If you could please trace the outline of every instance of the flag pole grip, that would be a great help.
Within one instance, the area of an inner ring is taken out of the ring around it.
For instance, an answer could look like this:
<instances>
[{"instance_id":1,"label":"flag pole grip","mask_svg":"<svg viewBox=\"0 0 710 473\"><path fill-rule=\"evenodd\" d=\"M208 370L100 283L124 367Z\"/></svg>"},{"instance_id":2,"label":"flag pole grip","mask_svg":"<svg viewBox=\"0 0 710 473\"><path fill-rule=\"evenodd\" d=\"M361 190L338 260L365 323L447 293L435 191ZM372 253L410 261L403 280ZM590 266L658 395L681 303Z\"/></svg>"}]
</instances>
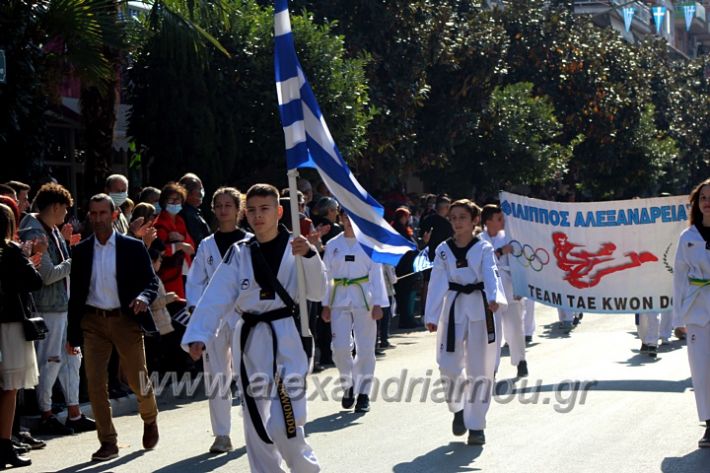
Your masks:
<instances>
[{"instance_id":1,"label":"flag pole grip","mask_svg":"<svg viewBox=\"0 0 710 473\"><path fill-rule=\"evenodd\" d=\"M309 326L309 314L307 305L305 279L305 274L301 255L296 257L298 290L298 295L300 314L300 329L302 337L311 337ZM301 235L300 228L300 217L298 209L298 196L297 184L298 170L292 169L287 172L289 188L289 196L291 219L293 237L295 238Z\"/></svg>"}]
</instances>

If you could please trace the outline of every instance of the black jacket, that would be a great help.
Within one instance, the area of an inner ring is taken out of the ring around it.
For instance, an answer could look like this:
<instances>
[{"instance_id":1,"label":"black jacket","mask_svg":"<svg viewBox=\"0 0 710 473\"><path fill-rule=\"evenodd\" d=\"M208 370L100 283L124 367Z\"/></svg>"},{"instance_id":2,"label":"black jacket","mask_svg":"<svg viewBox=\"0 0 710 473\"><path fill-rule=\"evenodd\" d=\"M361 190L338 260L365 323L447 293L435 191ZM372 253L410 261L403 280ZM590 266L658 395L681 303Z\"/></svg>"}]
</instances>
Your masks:
<instances>
[{"instance_id":1,"label":"black jacket","mask_svg":"<svg viewBox=\"0 0 710 473\"><path fill-rule=\"evenodd\" d=\"M142 241L116 233L116 273L118 294L123 313L134 314L128 305L139 296L143 296L150 304L156 299L159 283L158 278L154 271L150 257ZM71 290L68 312L68 342L75 347L81 346L83 342L83 336L80 324L86 310L85 308L91 280L95 236L92 235L75 246L72 251ZM146 332L156 332L157 329L150 310L135 315L137 321Z\"/></svg>"},{"instance_id":2,"label":"black jacket","mask_svg":"<svg viewBox=\"0 0 710 473\"><path fill-rule=\"evenodd\" d=\"M210 227L202 216L200 209L192 206L188 204L184 204L182 210L179 215L184 219L188 233L195 243L195 249L199 245L201 241L212 233Z\"/></svg>"},{"instance_id":3,"label":"black jacket","mask_svg":"<svg viewBox=\"0 0 710 473\"><path fill-rule=\"evenodd\" d=\"M28 258L22 252L19 246L13 242L6 246L0 245L0 323L19 322L31 315L29 304L31 297L29 293L40 289L43 285L42 278Z\"/></svg>"}]
</instances>

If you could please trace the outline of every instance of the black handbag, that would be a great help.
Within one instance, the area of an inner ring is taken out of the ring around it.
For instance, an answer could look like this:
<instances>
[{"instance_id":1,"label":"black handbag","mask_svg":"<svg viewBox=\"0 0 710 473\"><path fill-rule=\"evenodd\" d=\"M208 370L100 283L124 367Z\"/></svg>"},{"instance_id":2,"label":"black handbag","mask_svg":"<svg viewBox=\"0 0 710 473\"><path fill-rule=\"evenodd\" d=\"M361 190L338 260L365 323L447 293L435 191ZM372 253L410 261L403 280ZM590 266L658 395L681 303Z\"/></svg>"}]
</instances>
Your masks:
<instances>
[{"instance_id":1,"label":"black handbag","mask_svg":"<svg viewBox=\"0 0 710 473\"><path fill-rule=\"evenodd\" d=\"M41 317L32 317L23 319L23 327L26 341L34 341L41 340L45 339L49 331L44 319Z\"/></svg>"},{"instance_id":2,"label":"black handbag","mask_svg":"<svg viewBox=\"0 0 710 473\"><path fill-rule=\"evenodd\" d=\"M30 317L27 316L27 307L23 302L22 298L18 293L18 298L20 302L20 305L23 309L25 317L22 322L26 341L36 341L45 339L49 331L45 321L42 317L38 316ZM30 313L36 313L34 302L30 294L28 302Z\"/></svg>"}]
</instances>

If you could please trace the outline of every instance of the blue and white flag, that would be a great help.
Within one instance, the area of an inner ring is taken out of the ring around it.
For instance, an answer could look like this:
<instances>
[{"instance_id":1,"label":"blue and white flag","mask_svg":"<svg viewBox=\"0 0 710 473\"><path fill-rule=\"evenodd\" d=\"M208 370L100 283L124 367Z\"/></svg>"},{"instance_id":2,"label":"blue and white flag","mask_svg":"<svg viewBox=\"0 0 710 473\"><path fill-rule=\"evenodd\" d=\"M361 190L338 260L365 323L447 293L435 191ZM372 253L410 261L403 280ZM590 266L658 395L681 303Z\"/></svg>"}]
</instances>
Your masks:
<instances>
[{"instance_id":1,"label":"blue and white flag","mask_svg":"<svg viewBox=\"0 0 710 473\"><path fill-rule=\"evenodd\" d=\"M635 8L631 7L624 7L623 10L623 14L626 33L627 32L631 31L630 30L634 14L635 14Z\"/></svg>"},{"instance_id":2,"label":"blue and white flag","mask_svg":"<svg viewBox=\"0 0 710 473\"><path fill-rule=\"evenodd\" d=\"M656 27L657 34L659 34L663 25L663 23L667 11L667 7L663 6L656 6L651 8L652 13Z\"/></svg>"},{"instance_id":3,"label":"blue and white flag","mask_svg":"<svg viewBox=\"0 0 710 473\"><path fill-rule=\"evenodd\" d=\"M696 8L695 4L690 4L682 5L682 9L684 13L685 22L686 26L686 31L690 31L691 25L696 12Z\"/></svg>"},{"instance_id":4,"label":"blue and white flag","mask_svg":"<svg viewBox=\"0 0 710 473\"><path fill-rule=\"evenodd\" d=\"M413 262L413 272L416 273L424 271L433 267L433 263L429 257L429 247L424 247L415 258Z\"/></svg>"},{"instance_id":5,"label":"blue and white flag","mask_svg":"<svg viewBox=\"0 0 710 473\"><path fill-rule=\"evenodd\" d=\"M275 76L281 120L285 136L288 169L303 167L315 167L334 196L346 211L352 223L358 241L369 256L377 262L395 265L405 253L416 249L415 245L396 232L384 219L384 209L357 181L340 154L328 128L315 97L302 69L296 53L288 9L288 0L275 0Z\"/></svg>"}]
</instances>

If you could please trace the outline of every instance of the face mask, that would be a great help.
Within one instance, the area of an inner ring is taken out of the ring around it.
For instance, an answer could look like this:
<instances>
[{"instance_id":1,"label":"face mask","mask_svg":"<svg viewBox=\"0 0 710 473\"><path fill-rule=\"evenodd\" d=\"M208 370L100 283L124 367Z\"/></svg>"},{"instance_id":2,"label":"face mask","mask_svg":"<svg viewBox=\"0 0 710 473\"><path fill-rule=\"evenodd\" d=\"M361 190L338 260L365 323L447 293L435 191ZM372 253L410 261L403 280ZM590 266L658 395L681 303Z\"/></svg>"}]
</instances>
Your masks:
<instances>
[{"instance_id":1,"label":"face mask","mask_svg":"<svg viewBox=\"0 0 710 473\"><path fill-rule=\"evenodd\" d=\"M167 204L165 210L172 215L177 215L182 209L182 205L180 204Z\"/></svg>"},{"instance_id":2,"label":"face mask","mask_svg":"<svg viewBox=\"0 0 710 473\"><path fill-rule=\"evenodd\" d=\"M159 214L162 210L162 209L159 203L157 203L154 205L155 209L155 214Z\"/></svg>"},{"instance_id":3,"label":"face mask","mask_svg":"<svg viewBox=\"0 0 710 473\"><path fill-rule=\"evenodd\" d=\"M124 216L126 217L127 221L129 221L130 222L132 217L132 213L125 213Z\"/></svg>"},{"instance_id":4,"label":"face mask","mask_svg":"<svg viewBox=\"0 0 710 473\"><path fill-rule=\"evenodd\" d=\"M109 194L114 203L115 207L120 207L127 199L128 197L127 192L121 192L119 193L111 193Z\"/></svg>"}]
</instances>

